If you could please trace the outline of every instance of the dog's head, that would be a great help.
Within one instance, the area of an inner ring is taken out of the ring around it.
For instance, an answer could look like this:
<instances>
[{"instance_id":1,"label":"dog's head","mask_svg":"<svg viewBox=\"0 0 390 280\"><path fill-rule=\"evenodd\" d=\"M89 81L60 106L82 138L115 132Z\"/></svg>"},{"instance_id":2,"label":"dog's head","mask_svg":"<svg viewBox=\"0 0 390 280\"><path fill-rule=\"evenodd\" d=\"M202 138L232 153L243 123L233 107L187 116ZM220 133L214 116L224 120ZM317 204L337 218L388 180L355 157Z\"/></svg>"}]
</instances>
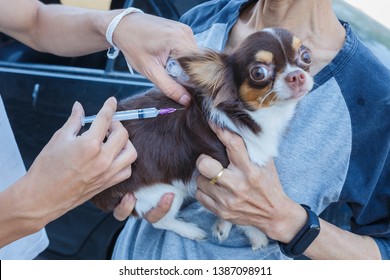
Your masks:
<instances>
[{"instance_id":1,"label":"dog's head","mask_svg":"<svg viewBox=\"0 0 390 280\"><path fill-rule=\"evenodd\" d=\"M296 101L310 91L313 85L313 80L309 73L311 62L311 55L309 49L302 45L301 41L287 30L275 28L271 28L254 33L248 37L230 54L217 52L210 50L177 57L180 64L189 77L189 85L194 87L212 101L215 108L225 102L232 102L241 101L247 110L254 111L277 103L289 101Z\"/></svg>"}]
</instances>

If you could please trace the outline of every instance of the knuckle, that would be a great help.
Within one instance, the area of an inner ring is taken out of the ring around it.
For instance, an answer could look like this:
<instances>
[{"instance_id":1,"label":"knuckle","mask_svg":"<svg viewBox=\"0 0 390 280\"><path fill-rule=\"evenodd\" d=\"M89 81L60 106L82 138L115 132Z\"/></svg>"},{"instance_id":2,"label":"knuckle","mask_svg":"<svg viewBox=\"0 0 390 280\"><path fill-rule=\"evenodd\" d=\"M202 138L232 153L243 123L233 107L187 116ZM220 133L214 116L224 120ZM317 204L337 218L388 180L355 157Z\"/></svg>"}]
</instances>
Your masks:
<instances>
[{"instance_id":1,"label":"knuckle","mask_svg":"<svg viewBox=\"0 0 390 280\"><path fill-rule=\"evenodd\" d=\"M129 162L130 164L134 162L135 162L138 157L138 154L136 150L135 149L131 149L131 151L129 153Z\"/></svg>"},{"instance_id":2,"label":"knuckle","mask_svg":"<svg viewBox=\"0 0 390 280\"><path fill-rule=\"evenodd\" d=\"M126 128L119 122L115 122L115 125L113 125L113 130L115 130L115 133L120 141L125 144L129 138L129 134Z\"/></svg>"},{"instance_id":3,"label":"knuckle","mask_svg":"<svg viewBox=\"0 0 390 280\"><path fill-rule=\"evenodd\" d=\"M100 153L102 144L98 139L94 138L92 139L87 139L87 140L82 142L81 147L81 148L88 156L93 157L97 156Z\"/></svg>"},{"instance_id":4,"label":"knuckle","mask_svg":"<svg viewBox=\"0 0 390 280\"><path fill-rule=\"evenodd\" d=\"M126 140L129 139L129 133L127 129L122 125L124 124L119 123L120 125L120 132L123 138L124 137Z\"/></svg>"},{"instance_id":5,"label":"knuckle","mask_svg":"<svg viewBox=\"0 0 390 280\"><path fill-rule=\"evenodd\" d=\"M128 167L124 169L121 173L121 175L119 179L120 182L124 181L125 180L126 180L131 177L132 173L132 169L131 166L128 166Z\"/></svg>"},{"instance_id":6,"label":"knuckle","mask_svg":"<svg viewBox=\"0 0 390 280\"><path fill-rule=\"evenodd\" d=\"M100 118L104 120L104 122L111 123L112 120L113 110L112 111L110 110L111 111L105 110L103 110L99 112L99 114Z\"/></svg>"},{"instance_id":7,"label":"knuckle","mask_svg":"<svg viewBox=\"0 0 390 280\"><path fill-rule=\"evenodd\" d=\"M245 184L245 187L247 187L247 185L252 186L259 184L260 181L261 183L261 176L259 172L256 172L256 170L250 169L247 173L247 184Z\"/></svg>"},{"instance_id":8,"label":"knuckle","mask_svg":"<svg viewBox=\"0 0 390 280\"><path fill-rule=\"evenodd\" d=\"M137 159L138 155L137 151L136 150L129 140L128 139L128 144L122 152L123 154L124 152L125 163L126 165L130 165Z\"/></svg>"},{"instance_id":9,"label":"knuckle","mask_svg":"<svg viewBox=\"0 0 390 280\"><path fill-rule=\"evenodd\" d=\"M225 207L230 210L235 210L237 206L237 202L235 197L228 197L225 202Z\"/></svg>"},{"instance_id":10,"label":"knuckle","mask_svg":"<svg viewBox=\"0 0 390 280\"><path fill-rule=\"evenodd\" d=\"M127 173L126 171L124 175L124 180L125 180L131 177L132 173L132 170L131 165L127 170L126 168Z\"/></svg>"},{"instance_id":11,"label":"knuckle","mask_svg":"<svg viewBox=\"0 0 390 280\"><path fill-rule=\"evenodd\" d=\"M181 23L179 26L182 33L187 36L193 36L193 31L188 25L184 24Z\"/></svg>"},{"instance_id":12,"label":"knuckle","mask_svg":"<svg viewBox=\"0 0 390 280\"><path fill-rule=\"evenodd\" d=\"M107 169L108 170L111 165L112 161L106 158L108 157L101 157L96 160L94 165L95 165L96 172L100 173L104 173Z\"/></svg>"},{"instance_id":13,"label":"knuckle","mask_svg":"<svg viewBox=\"0 0 390 280\"><path fill-rule=\"evenodd\" d=\"M231 213L230 215L229 211L219 209L215 209L217 210L215 211L217 216L225 220L229 220L231 217Z\"/></svg>"},{"instance_id":14,"label":"knuckle","mask_svg":"<svg viewBox=\"0 0 390 280\"><path fill-rule=\"evenodd\" d=\"M231 149L236 151L239 150L240 146L241 148L243 144L244 146L242 138L236 135L232 135L228 140L228 145Z\"/></svg>"}]
</instances>

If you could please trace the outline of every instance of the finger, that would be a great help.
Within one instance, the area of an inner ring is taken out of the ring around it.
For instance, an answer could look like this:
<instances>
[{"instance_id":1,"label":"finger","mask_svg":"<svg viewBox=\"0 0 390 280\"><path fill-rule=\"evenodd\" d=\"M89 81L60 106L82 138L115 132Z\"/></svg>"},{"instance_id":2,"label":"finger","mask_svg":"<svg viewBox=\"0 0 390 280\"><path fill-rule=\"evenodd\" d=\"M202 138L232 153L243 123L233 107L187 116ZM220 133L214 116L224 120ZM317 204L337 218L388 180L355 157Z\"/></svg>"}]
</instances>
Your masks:
<instances>
[{"instance_id":1,"label":"finger","mask_svg":"<svg viewBox=\"0 0 390 280\"><path fill-rule=\"evenodd\" d=\"M127 193L122 199L120 203L116 206L113 212L113 216L119 221L123 221L124 220L131 215L136 203L136 199L135 198L132 194L128 193Z\"/></svg>"},{"instance_id":2,"label":"finger","mask_svg":"<svg viewBox=\"0 0 390 280\"><path fill-rule=\"evenodd\" d=\"M218 184L213 185L210 183L210 179L205 177L201 175L199 175L196 180L197 186L197 190L199 190L203 193L211 198L215 201L219 199L223 196L222 192L223 188L221 188L220 184L216 183Z\"/></svg>"},{"instance_id":3,"label":"finger","mask_svg":"<svg viewBox=\"0 0 390 280\"><path fill-rule=\"evenodd\" d=\"M242 138L238 135L226 129L223 129L209 122L210 127L214 132L226 148L227 153L230 161L232 163L236 166L242 168L243 170L249 168L251 164L250 158L244 142Z\"/></svg>"},{"instance_id":4,"label":"finger","mask_svg":"<svg viewBox=\"0 0 390 280\"><path fill-rule=\"evenodd\" d=\"M106 159L111 159L109 160L113 161L125 147L128 143L129 139L129 136L127 131L120 122L114 121L116 122L112 122L109 131L106 142L102 145L102 152L104 155Z\"/></svg>"},{"instance_id":5,"label":"finger","mask_svg":"<svg viewBox=\"0 0 390 280\"><path fill-rule=\"evenodd\" d=\"M73 106L71 114L67 121L63 126L64 131L72 136L76 136L79 132L81 128L81 119L83 115L84 117L84 110L82 106L79 102L76 101Z\"/></svg>"},{"instance_id":6,"label":"finger","mask_svg":"<svg viewBox=\"0 0 390 280\"><path fill-rule=\"evenodd\" d=\"M144 218L150 222L151 223L155 223L157 222L163 217L167 214L171 207L172 203L174 199L174 194L172 193L167 193L163 195L158 204L155 208L153 208L144 215Z\"/></svg>"},{"instance_id":7,"label":"finger","mask_svg":"<svg viewBox=\"0 0 390 280\"><path fill-rule=\"evenodd\" d=\"M118 154L118 159L121 159L119 158L124 157L124 162L132 164L137 158L137 152L135 148L131 142L129 141L131 140L127 140L127 142L123 149L121 151L119 155Z\"/></svg>"},{"instance_id":8,"label":"finger","mask_svg":"<svg viewBox=\"0 0 390 280\"><path fill-rule=\"evenodd\" d=\"M229 179L229 174L227 174L231 171L227 169L224 169L221 163L211 157L207 155L202 154L198 158L196 162L197 169L199 170L200 174L209 179L209 181L213 179L215 177L219 175L217 182L218 183L222 184L222 185L227 183ZM218 174L222 171L223 170L222 174Z\"/></svg>"},{"instance_id":9,"label":"finger","mask_svg":"<svg viewBox=\"0 0 390 280\"><path fill-rule=\"evenodd\" d=\"M118 156L112 163L104 177L107 183L104 184L103 187L106 188L121 182L127 179L131 176L132 171L131 164L135 161L137 157L137 152L129 140L128 143Z\"/></svg>"},{"instance_id":10,"label":"finger","mask_svg":"<svg viewBox=\"0 0 390 280\"><path fill-rule=\"evenodd\" d=\"M147 76L166 96L182 105L187 106L190 104L191 97L187 90L183 86L178 83L171 77L167 74L165 69L160 65L155 65L151 71Z\"/></svg>"},{"instance_id":11,"label":"finger","mask_svg":"<svg viewBox=\"0 0 390 280\"><path fill-rule=\"evenodd\" d=\"M201 190L198 188L195 194L195 198L206 208L214 213L216 213L216 211L217 207L215 202L214 199L209 196Z\"/></svg>"},{"instance_id":12,"label":"finger","mask_svg":"<svg viewBox=\"0 0 390 280\"><path fill-rule=\"evenodd\" d=\"M85 134L91 135L91 137L96 138L100 141L103 141L107 134L107 132L111 124L113 115L116 110L117 106L117 102L115 98L113 97L109 97L111 98L107 99L103 106L98 113L90 128Z\"/></svg>"},{"instance_id":13,"label":"finger","mask_svg":"<svg viewBox=\"0 0 390 280\"><path fill-rule=\"evenodd\" d=\"M109 178L107 182L103 185L101 190L99 190L99 192L103 191L103 190L122 182L126 180L130 177L132 173L132 169L131 164L126 166L121 170L117 171L111 176L106 176Z\"/></svg>"}]
</instances>

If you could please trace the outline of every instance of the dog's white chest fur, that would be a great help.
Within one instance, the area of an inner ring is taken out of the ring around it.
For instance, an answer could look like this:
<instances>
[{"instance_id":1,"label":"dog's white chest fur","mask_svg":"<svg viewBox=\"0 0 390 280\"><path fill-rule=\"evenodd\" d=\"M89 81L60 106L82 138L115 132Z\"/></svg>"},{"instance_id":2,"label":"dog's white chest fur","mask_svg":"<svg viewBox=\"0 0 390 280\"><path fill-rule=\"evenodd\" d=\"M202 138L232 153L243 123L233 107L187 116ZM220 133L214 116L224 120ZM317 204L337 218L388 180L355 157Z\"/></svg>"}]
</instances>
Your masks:
<instances>
[{"instance_id":1,"label":"dog's white chest fur","mask_svg":"<svg viewBox=\"0 0 390 280\"><path fill-rule=\"evenodd\" d=\"M216 110L212 111L211 117L216 123L221 124L240 135L244 140L250 158L252 162L262 166L271 158L277 156L279 141L294 114L297 103L295 100L290 100L272 106L267 108L262 108L254 112L248 112L251 117L261 126L261 133L255 134L248 128L242 128L238 127L223 113Z\"/></svg>"},{"instance_id":2,"label":"dog's white chest fur","mask_svg":"<svg viewBox=\"0 0 390 280\"><path fill-rule=\"evenodd\" d=\"M279 104L271 107L262 109L250 114L255 121L261 126L262 131L259 135L255 135L246 131L241 135L245 141L248 151L250 157L253 162L259 165L263 165L271 158L277 156L279 142L289 123L295 112L296 102L291 101L283 104Z\"/></svg>"}]
</instances>

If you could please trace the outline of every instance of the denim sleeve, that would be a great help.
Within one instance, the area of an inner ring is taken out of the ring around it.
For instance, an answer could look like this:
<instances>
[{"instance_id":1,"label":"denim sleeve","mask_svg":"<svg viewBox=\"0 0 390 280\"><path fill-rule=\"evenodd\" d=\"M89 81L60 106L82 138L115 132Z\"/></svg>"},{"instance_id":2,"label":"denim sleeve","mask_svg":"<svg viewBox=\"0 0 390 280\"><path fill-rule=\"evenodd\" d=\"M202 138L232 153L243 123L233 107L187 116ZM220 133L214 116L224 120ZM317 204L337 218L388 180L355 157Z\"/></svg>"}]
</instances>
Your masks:
<instances>
[{"instance_id":1,"label":"denim sleeve","mask_svg":"<svg viewBox=\"0 0 390 280\"><path fill-rule=\"evenodd\" d=\"M346 64L335 76L347 105L352 127L352 146L349 163L349 168L339 200L348 203L351 208L353 215L351 222L351 232L358 234L375 238L384 259L390 259L390 167L390 121L389 117L390 113L390 71L357 37L349 26L347 33L351 36L350 43L354 45L353 53ZM358 98L364 98L364 105L359 105ZM366 73L369 68L371 73ZM359 68L363 71L355 71ZM353 72L353 78L349 74Z\"/></svg>"},{"instance_id":2,"label":"denim sleeve","mask_svg":"<svg viewBox=\"0 0 390 280\"><path fill-rule=\"evenodd\" d=\"M385 260L390 260L390 239L386 239L374 238L374 240L376 243L380 251L382 259Z\"/></svg>"}]
</instances>

